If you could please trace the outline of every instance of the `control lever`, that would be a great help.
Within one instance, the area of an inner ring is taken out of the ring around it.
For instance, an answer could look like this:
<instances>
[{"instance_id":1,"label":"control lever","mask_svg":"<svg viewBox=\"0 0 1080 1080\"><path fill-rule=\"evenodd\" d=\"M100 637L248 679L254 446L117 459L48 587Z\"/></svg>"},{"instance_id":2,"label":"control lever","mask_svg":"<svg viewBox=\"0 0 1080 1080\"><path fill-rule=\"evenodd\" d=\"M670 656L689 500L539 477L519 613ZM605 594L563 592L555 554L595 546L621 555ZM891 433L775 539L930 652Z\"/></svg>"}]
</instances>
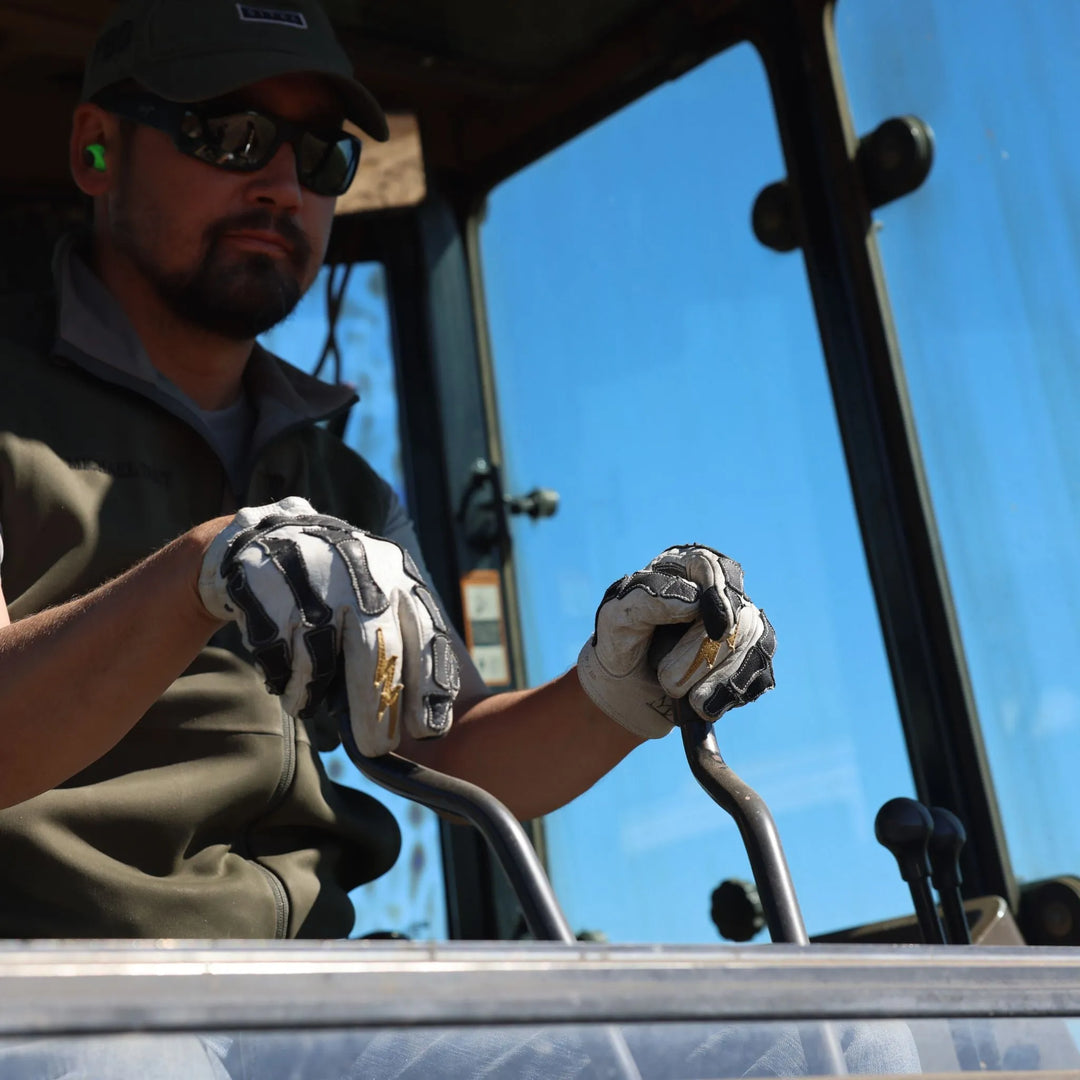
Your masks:
<instances>
[{"instance_id":1,"label":"control lever","mask_svg":"<svg viewBox=\"0 0 1080 1080\"><path fill-rule=\"evenodd\" d=\"M680 729L686 754L692 773L709 796L735 820L745 846L770 934L773 942L806 945L809 940L780 838L770 811L762 798L727 765L720 754L711 724L699 718L685 699L674 701L676 722Z\"/></svg>"},{"instance_id":2,"label":"control lever","mask_svg":"<svg viewBox=\"0 0 1080 1080\"><path fill-rule=\"evenodd\" d=\"M970 931L964 909L961 890L962 878L959 862L959 854L966 841L966 832L959 818L949 810L935 806L930 810L933 824L933 830L928 847L932 882L939 895L949 944L971 945Z\"/></svg>"},{"instance_id":3,"label":"control lever","mask_svg":"<svg viewBox=\"0 0 1080 1080\"><path fill-rule=\"evenodd\" d=\"M875 835L878 841L891 852L898 864L903 880L908 883L923 939L927 944L945 944L945 936L929 884L931 869L928 856L928 846L934 827L933 818L927 808L914 799L899 797L888 801L879 810L875 820Z\"/></svg>"},{"instance_id":4,"label":"control lever","mask_svg":"<svg viewBox=\"0 0 1080 1080\"><path fill-rule=\"evenodd\" d=\"M968 945L972 943L960 888L962 882L959 855L966 841L966 831L960 819L949 810L934 806L929 812L934 824L928 847L933 884L939 893L949 944ZM1001 1069L1001 1055L992 1026L982 1020L950 1020L956 1055L961 1068L965 1072Z\"/></svg>"},{"instance_id":5,"label":"control lever","mask_svg":"<svg viewBox=\"0 0 1080 1080\"><path fill-rule=\"evenodd\" d=\"M709 796L735 820L744 844L773 942L809 945L809 940L777 828L765 801L730 768L720 755L712 724L700 719L685 699L674 699L675 722L681 731L685 753L692 773ZM800 1029L804 1051L810 1071L814 1075L847 1075L847 1069L839 1039L830 1024Z\"/></svg>"},{"instance_id":6,"label":"control lever","mask_svg":"<svg viewBox=\"0 0 1080 1080\"><path fill-rule=\"evenodd\" d=\"M469 820L488 841L510 881L530 929L537 939L572 943L576 940L524 829L501 802L480 787L392 754L366 759L358 750L349 723L343 722L340 733L344 749L359 771L374 783L394 793ZM729 768L720 755L711 725L700 719L685 700L675 700L675 715L691 770L709 796L734 818L744 841L773 941L806 945L809 941L775 823L765 802ZM818 1075L847 1075L847 1070L838 1036L828 1023L800 1029L804 1050L811 1072ZM610 1029L613 1048L626 1080L640 1080L639 1073L619 1030Z\"/></svg>"},{"instance_id":7,"label":"control lever","mask_svg":"<svg viewBox=\"0 0 1080 1080\"><path fill-rule=\"evenodd\" d=\"M369 759L360 754L348 722L343 722L340 733L344 749L358 770L371 781L396 794L430 807L465 818L480 832L491 847L510 882L530 930L536 939L575 944L576 939L556 899L548 878L523 828L507 807L492 795L478 786L418 764L394 754ZM621 1031L612 1026L607 1031L620 1080L643 1080Z\"/></svg>"},{"instance_id":8,"label":"control lever","mask_svg":"<svg viewBox=\"0 0 1080 1080\"><path fill-rule=\"evenodd\" d=\"M763 799L726 764L719 751L712 725L699 717L685 698L673 699L675 724L680 730L687 761L694 776L711 799L733 818L740 832L756 884L758 896L773 942L806 945L809 941L786 859L772 815ZM683 623L656 627L649 651L650 663L656 666L687 630Z\"/></svg>"},{"instance_id":9,"label":"control lever","mask_svg":"<svg viewBox=\"0 0 1080 1080\"><path fill-rule=\"evenodd\" d=\"M500 801L478 786L391 754L376 758L365 758L357 749L348 724L342 724L342 743L357 769L371 781L394 793L432 808L459 816L470 822L488 842L509 880L529 928L536 939L575 944L576 939L560 907L538 857L522 826Z\"/></svg>"}]
</instances>

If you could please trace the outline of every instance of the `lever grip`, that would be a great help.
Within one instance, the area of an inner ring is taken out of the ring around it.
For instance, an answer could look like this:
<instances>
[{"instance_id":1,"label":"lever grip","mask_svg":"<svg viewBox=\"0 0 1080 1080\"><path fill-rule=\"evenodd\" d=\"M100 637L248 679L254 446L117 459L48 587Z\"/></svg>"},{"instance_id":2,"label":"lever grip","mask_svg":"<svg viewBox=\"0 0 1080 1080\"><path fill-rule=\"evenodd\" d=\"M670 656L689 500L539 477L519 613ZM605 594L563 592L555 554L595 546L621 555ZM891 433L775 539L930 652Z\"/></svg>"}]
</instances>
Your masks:
<instances>
[{"instance_id":1,"label":"lever grip","mask_svg":"<svg viewBox=\"0 0 1080 1080\"><path fill-rule=\"evenodd\" d=\"M520 905L529 929L537 939L575 943L576 939L561 908L539 859L523 828L507 807L492 795L478 786L407 760L394 753L367 759L357 749L349 723L343 723L341 733L343 746L357 769L371 781L392 792L432 808L464 817L484 836L507 876Z\"/></svg>"}]
</instances>

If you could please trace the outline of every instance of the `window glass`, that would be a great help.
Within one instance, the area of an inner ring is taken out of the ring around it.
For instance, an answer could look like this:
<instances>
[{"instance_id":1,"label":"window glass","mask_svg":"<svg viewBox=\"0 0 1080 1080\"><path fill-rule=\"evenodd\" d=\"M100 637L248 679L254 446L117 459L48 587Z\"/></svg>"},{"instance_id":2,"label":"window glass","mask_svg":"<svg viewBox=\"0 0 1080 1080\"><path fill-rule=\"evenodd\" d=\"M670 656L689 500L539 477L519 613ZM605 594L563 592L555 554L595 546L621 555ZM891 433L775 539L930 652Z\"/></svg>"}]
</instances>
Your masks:
<instances>
[{"instance_id":1,"label":"window glass","mask_svg":"<svg viewBox=\"0 0 1080 1080\"><path fill-rule=\"evenodd\" d=\"M513 535L530 682L541 682L566 670L593 629L595 608L607 586L674 543L700 540L742 561L749 593L767 611L778 631L777 690L716 726L726 761L766 799L776 817L811 933L905 913L911 905L890 856L873 840L873 816L886 799L913 791L802 262L761 248L750 231L750 210L758 191L784 173L765 77L756 53L744 44L671 82L507 182L492 194L481 243L509 491L554 487L563 498L556 517L538 522L515 518ZM723 879L751 877L736 828L693 781L677 737L644 745L586 795L546 820L552 878L575 930L599 930L613 940L715 941L709 894Z\"/></svg>"},{"instance_id":2,"label":"window glass","mask_svg":"<svg viewBox=\"0 0 1080 1080\"><path fill-rule=\"evenodd\" d=\"M389 482L405 502L399 419L385 270L381 264L371 263L324 269L290 318L261 338L266 348L308 372L317 371L324 379L351 384L361 397L349 416L343 439ZM374 795L393 811L402 832L402 852L392 872L352 893L357 915L355 936L377 931L394 931L425 939L446 937L447 928L438 819L434 812L380 789L361 775L341 748L323 756L330 778ZM325 357L329 328L328 311L339 300L341 309L333 332L338 349Z\"/></svg>"},{"instance_id":3,"label":"window glass","mask_svg":"<svg viewBox=\"0 0 1080 1080\"><path fill-rule=\"evenodd\" d=\"M877 229L922 448L1014 868L1023 880L1080 870L1080 806L1075 797L1075 763L1080 755L1080 449L1080 144L1071 135L1080 82L1074 51L1080 38L1080 8L1070 0L912 0L902 5L853 0L837 8L837 33L855 118L861 134L892 115L915 113L930 124L936 135L935 163L921 190L876 212Z\"/></svg>"},{"instance_id":4,"label":"window glass","mask_svg":"<svg viewBox=\"0 0 1080 1080\"><path fill-rule=\"evenodd\" d=\"M850 1075L870 1076L910 1074L939 1077L1001 1072L1028 1077L1071 1075L1080 1062L1073 1034L1077 1021L1055 1017L975 1019L865 1019L857 1021L782 1023L770 1020L600 1024L522 1024L258 1030L207 1033L155 1032L37 1038L0 1038L0 1059L5 1075L18 1078L85 1075L131 1078L150 1076L196 1080L219 1080L224 1074L239 1080L291 1080L298 1077L364 1077L368 1080L450 1080L594 1077L657 1080L715 1080L753 1075L779 1076L836 1075L840 1059Z\"/></svg>"}]
</instances>

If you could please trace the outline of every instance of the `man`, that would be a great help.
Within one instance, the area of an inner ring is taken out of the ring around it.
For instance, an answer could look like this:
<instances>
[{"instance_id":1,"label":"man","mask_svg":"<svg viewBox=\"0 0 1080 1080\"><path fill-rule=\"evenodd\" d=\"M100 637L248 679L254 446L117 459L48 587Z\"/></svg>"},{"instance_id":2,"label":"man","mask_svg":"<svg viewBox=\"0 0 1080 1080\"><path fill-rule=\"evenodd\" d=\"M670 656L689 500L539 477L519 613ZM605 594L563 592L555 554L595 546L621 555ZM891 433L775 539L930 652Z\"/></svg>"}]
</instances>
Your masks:
<instances>
[{"instance_id":1,"label":"man","mask_svg":"<svg viewBox=\"0 0 1080 1080\"><path fill-rule=\"evenodd\" d=\"M381 140L387 127L313 0L290 0L287 12L217 0L129 0L111 18L90 57L71 135L71 173L94 207L91 235L67 239L57 251L55 293L11 300L0 313L0 532L1 536L0 709L6 737L0 772L0 933L8 936L343 937L353 922L347 891L387 870L398 853L397 828L376 801L328 781L316 752L335 746L339 722L367 755L394 750L487 787L522 818L549 812L586 789L642 741L671 730L672 695L684 695L709 720L771 687L772 627L745 595L737 562L693 544L670 550L608 590L576 669L539 688L490 697L426 583L410 528L385 482L317 424L349 401L261 350L254 338L287 315L319 271L336 203L355 172L359 143L341 129L345 118ZM671 623L690 626L660 649L653 644L655 628Z\"/></svg>"}]
</instances>

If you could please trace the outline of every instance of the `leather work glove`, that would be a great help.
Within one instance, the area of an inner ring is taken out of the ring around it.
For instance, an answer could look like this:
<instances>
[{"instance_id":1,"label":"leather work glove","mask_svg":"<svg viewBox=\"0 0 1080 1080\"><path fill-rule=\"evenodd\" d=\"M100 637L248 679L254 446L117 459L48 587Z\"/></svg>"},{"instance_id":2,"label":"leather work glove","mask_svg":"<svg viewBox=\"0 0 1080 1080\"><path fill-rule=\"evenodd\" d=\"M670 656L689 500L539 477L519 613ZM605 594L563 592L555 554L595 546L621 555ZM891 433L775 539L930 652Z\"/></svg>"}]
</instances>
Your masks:
<instances>
[{"instance_id":1,"label":"leather work glove","mask_svg":"<svg viewBox=\"0 0 1080 1080\"><path fill-rule=\"evenodd\" d=\"M271 693L280 695L286 712L307 718L324 699L338 718L347 709L354 738L361 753L371 758L391 751L400 743L399 715L403 713L406 731L416 739L444 734L451 726L453 705L459 686L459 668L441 611L408 552L395 543L354 528L340 519L319 515L305 499L293 497L272 505L243 509L211 543L200 570L199 593L207 609L218 618L237 622Z\"/></svg>"},{"instance_id":2,"label":"leather work glove","mask_svg":"<svg viewBox=\"0 0 1080 1080\"><path fill-rule=\"evenodd\" d=\"M715 721L727 711L753 700L775 685L771 663L776 644L775 631L766 617L743 592L743 572L739 563L708 547L684 544L665 550L642 570L616 581L607 591L597 611L595 633L582 649L578 661L578 678L589 697L602 711L642 738L662 737L672 729L674 717L673 699L687 696L692 709L706 721ZM690 624L680 635L676 624Z\"/></svg>"}]
</instances>

